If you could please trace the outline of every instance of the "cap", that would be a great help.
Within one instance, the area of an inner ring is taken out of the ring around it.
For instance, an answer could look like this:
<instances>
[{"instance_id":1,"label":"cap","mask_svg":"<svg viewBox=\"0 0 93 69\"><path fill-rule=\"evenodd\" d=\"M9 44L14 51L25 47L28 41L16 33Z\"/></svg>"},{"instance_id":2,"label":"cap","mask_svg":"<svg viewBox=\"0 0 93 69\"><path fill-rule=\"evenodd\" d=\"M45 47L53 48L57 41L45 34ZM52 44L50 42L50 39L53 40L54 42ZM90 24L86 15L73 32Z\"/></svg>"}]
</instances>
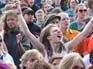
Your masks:
<instances>
[{"instance_id":1,"label":"cap","mask_svg":"<svg viewBox=\"0 0 93 69\"><path fill-rule=\"evenodd\" d=\"M61 17L60 16L56 16L58 15L51 13L53 14L50 14L45 17L44 23L44 27L48 25L53 19L58 18L60 21Z\"/></svg>"},{"instance_id":2,"label":"cap","mask_svg":"<svg viewBox=\"0 0 93 69\"><path fill-rule=\"evenodd\" d=\"M23 9L23 15L27 14L31 14L34 15L34 11L30 8L29 7L25 7L21 9Z\"/></svg>"}]
</instances>

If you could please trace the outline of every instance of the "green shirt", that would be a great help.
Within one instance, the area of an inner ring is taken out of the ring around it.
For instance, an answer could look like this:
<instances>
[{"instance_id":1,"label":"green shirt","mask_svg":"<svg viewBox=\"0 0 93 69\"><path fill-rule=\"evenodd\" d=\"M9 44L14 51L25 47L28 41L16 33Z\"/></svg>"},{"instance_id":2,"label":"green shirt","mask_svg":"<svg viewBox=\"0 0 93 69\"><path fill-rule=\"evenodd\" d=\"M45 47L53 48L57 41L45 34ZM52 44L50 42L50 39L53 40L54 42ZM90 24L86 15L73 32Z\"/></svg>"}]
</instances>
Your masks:
<instances>
[{"instance_id":1,"label":"green shirt","mask_svg":"<svg viewBox=\"0 0 93 69\"><path fill-rule=\"evenodd\" d=\"M78 25L76 21L75 21L71 23L70 22L69 28L73 30L76 30L80 32L84 29L82 29L78 30Z\"/></svg>"}]
</instances>

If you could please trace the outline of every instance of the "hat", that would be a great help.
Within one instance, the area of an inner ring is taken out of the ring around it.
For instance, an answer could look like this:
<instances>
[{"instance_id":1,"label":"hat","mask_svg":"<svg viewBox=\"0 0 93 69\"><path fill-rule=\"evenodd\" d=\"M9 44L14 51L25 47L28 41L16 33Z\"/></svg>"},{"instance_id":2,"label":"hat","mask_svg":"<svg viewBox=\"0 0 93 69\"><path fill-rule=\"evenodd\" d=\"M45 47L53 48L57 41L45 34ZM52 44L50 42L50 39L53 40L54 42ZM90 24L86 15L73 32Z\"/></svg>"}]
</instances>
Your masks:
<instances>
[{"instance_id":1,"label":"hat","mask_svg":"<svg viewBox=\"0 0 93 69\"><path fill-rule=\"evenodd\" d=\"M27 14L31 14L34 15L34 11L30 8L28 7L24 7L22 8L23 12L23 15Z\"/></svg>"},{"instance_id":2,"label":"hat","mask_svg":"<svg viewBox=\"0 0 93 69\"><path fill-rule=\"evenodd\" d=\"M55 14L51 13L53 14L48 14L45 18L44 23L44 27L48 25L53 19L58 18L60 21L61 17L59 16L56 15L58 14Z\"/></svg>"}]
</instances>

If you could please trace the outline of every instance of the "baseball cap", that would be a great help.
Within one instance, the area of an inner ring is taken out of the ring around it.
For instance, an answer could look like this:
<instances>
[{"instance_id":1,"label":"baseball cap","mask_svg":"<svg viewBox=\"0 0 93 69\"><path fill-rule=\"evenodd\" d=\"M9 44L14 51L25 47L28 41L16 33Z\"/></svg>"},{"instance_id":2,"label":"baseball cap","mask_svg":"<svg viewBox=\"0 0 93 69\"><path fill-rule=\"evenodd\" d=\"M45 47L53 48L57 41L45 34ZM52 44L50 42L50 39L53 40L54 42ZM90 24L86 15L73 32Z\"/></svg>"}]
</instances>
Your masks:
<instances>
[{"instance_id":1,"label":"baseball cap","mask_svg":"<svg viewBox=\"0 0 93 69\"><path fill-rule=\"evenodd\" d=\"M30 14L34 15L34 11L30 8L29 7L28 7L21 8L24 10L22 11L24 16L26 14Z\"/></svg>"}]
</instances>

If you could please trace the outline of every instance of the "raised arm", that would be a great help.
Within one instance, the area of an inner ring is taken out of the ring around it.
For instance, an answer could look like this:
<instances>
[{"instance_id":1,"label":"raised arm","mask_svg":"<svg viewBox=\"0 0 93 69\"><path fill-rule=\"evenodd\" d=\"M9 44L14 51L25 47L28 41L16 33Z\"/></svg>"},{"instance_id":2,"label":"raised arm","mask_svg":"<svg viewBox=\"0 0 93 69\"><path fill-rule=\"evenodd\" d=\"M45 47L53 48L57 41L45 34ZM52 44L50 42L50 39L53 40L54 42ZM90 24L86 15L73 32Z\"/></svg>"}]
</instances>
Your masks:
<instances>
[{"instance_id":1,"label":"raised arm","mask_svg":"<svg viewBox=\"0 0 93 69\"><path fill-rule=\"evenodd\" d=\"M45 49L43 44L30 32L24 19L22 14L20 5L18 3L17 5L17 9L19 12L18 16L19 22L20 27L25 35L30 41L34 47L44 54L45 53Z\"/></svg>"},{"instance_id":2,"label":"raised arm","mask_svg":"<svg viewBox=\"0 0 93 69\"><path fill-rule=\"evenodd\" d=\"M74 39L70 41L65 44L66 45L66 49L69 51L70 51L76 46L84 39L88 36L92 29L93 25L93 16L90 20L81 33L79 33L76 37L72 38Z\"/></svg>"}]
</instances>

